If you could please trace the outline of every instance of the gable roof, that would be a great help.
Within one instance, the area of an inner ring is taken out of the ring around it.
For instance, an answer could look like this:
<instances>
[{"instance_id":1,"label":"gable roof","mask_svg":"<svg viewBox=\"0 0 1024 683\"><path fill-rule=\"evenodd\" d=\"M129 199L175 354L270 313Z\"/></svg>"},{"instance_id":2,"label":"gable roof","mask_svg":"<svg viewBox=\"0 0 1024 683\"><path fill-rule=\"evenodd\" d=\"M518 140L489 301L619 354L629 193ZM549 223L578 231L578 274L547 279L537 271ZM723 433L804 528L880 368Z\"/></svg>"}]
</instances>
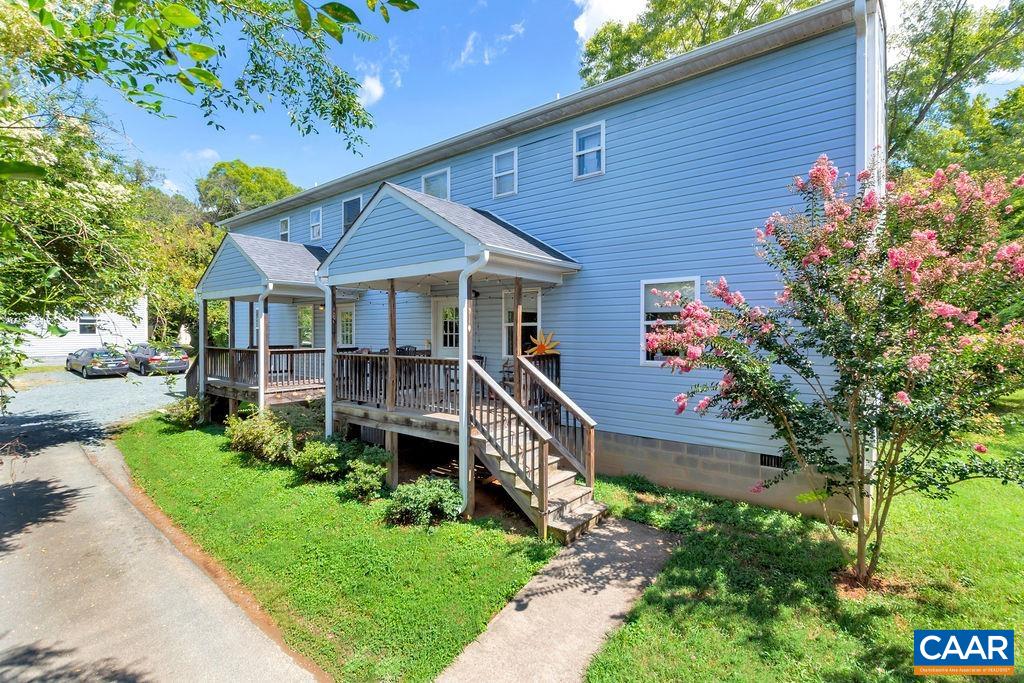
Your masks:
<instances>
[{"instance_id":1,"label":"gable roof","mask_svg":"<svg viewBox=\"0 0 1024 683\"><path fill-rule=\"evenodd\" d=\"M855 5L863 0L827 0L820 4L627 74L395 158L319 185L278 201L243 212L218 222L227 227L242 225L311 202L354 190L536 129L679 83L688 79L792 45L854 23Z\"/></svg>"},{"instance_id":2,"label":"gable roof","mask_svg":"<svg viewBox=\"0 0 1024 683\"><path fill-rule=\"evenodd\" d=\"M443 219L479 242L483 248L517 252L524 255L576 263L573 259L489 212L413 190L386 181L383 186L398 192Z\"/></svg>"},{"instance_id":3,"label":"gable roof","mask_svg":"<svg viewBox=\"0 0 1024 683\"><path fill-rule=\"evenodd\" d=\"M315 271L328 252L321 247L233 233L226 235L231 238L243 253L271 282L283 282L301 284L315 284Z\"/></svg>"}]
</instances>

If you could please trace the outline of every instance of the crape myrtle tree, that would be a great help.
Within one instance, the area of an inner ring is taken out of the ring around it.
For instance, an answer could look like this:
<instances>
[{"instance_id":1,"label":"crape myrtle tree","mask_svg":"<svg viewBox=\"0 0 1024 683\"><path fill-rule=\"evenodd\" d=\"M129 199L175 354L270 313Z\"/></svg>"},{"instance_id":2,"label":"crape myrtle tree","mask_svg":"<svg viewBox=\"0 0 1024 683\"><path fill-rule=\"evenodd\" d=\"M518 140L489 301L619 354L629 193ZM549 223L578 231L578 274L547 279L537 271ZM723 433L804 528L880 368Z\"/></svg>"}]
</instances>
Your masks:
<instances>
[{"instance_id":1,"label":"crape myrtle tree","mask_svg":"<svg viewBox=\"0 0 1024 683\"><path fill-rule=\"evenodd\" d=\"M721 382L691 386L674 398L680 413L694 400L697 414L716 413L725 419L766 421L782 446L783 470L775 479L754 484L754 493L792 475L807 475L812 489L806 499L818 502L858 581L868 582L877 568L893 499L909 491L945 499L958 482L983 477L1024 485L1024 454L999 461L985 456L984 435L976 441L964 435L996 433L1001 425L990 409L994 400L1024 385L1024 324L1005 313L1024 296L1024 244L1001 237L1002 224L1024 200L1024 175L1010 182L996 175L971 174L951 165L927 177L875 188L872 171L860 172L856 196L846 195L836 167L822 155L806 177L794 178L794 188L804 202L804 211L787 216L774 213L756 233L758 254L780 278L776 307L753 306L723 278L707 284L715 305L682 301L679 292L658 292L669 306L682 307L678 317L656 325L646 338L647 348L670 356L664 365L676 373L702 368L724 371ZM857 518L855 555L849 553L836 528L835 500L847 500Z\"/></svg>"}]
</instances>

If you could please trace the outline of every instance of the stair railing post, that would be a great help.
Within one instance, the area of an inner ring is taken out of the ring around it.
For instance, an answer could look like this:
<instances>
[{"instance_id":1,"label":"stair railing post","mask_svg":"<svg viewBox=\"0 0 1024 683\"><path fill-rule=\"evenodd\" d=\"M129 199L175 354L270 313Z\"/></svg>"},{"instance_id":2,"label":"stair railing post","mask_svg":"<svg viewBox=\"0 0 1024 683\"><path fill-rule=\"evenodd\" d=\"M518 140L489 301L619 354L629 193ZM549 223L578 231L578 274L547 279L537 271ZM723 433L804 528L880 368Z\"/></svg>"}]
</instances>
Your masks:
<instances>
[{"instance_id":1,"label":"stair railing post","mask_svg":"<svg viewBox=\"0 0 1024 683\"><path fill-rule=\"evenodd\" d=\"M541 441L540 446L539 494L538 496L540 517L539 533L542 540L546 540L547 536L547 529L548 521L547 517L548 503L548 455L549 445L547 441Z\"/></svg>"},{"instance_id":2,"label":"stair railing post","mask_svg":"<svg viewBox=\"0 0 1024 683\"><path fill-rule=\"evenodd\" d=\"M584 426L584 436L586 459L586 481L588 487L593 488L595 477L595 432L594 427Z\"/></svg>"}]
</instances>

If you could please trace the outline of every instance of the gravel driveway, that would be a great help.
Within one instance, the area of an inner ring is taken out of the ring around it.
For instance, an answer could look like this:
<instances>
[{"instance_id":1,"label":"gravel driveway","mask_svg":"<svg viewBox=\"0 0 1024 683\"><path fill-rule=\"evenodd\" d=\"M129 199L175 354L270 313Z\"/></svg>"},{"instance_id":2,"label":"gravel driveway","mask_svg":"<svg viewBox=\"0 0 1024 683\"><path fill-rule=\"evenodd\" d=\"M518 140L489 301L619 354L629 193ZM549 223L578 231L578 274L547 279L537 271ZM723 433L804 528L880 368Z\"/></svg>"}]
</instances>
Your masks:
<instances>
[{"instance_id":1,"label":"gravel driveway","mask_svg":"<svg viewBox=\"0 0 1024 683\"><path fill-rule=\"evenodd\" d=\"M169 404L184 395L184 381L181 375L143 377L130 372L125 378L107 377L86 380L74 373L59 370L50 372L32 372L17 376L14 385L20 389L8 407L9 415L0 416L0 444L18 437L27 447L35 449L76 441L88 444L100 441L107 427Z\"/></svg>"}]
</instances>

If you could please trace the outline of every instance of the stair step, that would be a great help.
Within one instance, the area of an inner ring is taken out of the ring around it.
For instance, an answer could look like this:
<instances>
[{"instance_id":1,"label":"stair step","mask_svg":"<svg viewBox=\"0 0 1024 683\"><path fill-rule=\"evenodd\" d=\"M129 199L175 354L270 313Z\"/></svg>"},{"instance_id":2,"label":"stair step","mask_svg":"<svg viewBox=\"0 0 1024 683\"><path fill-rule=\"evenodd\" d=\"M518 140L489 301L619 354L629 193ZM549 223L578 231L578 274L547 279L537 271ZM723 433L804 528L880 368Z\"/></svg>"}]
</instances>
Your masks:
<instances>
[{"instance_id":1,"label":"stair step","mask_svg":"<svg viewBox=\"0 0 1024 683\"><path fill-rule=\"evenodd\" d=\"M577 474L574 470L557 469L548 473L548 485L549 497L553 489L570 482L574 482ZM530 489L526 485L521 479L517 478L516 483L516 488L525 493L529 493Z\"/></svg>"},{"instance_id":2,"label":"stair step","mask_svg":"<svg viewBox=\"0 0 1024 683\"><path fill-rule=\"evenodd\" d=\"M590 502L576 508L567 514L551 518L548 523L549 532L562 542L568 544L575 540L580 536L595 527L607 513L607 507L604 503Z\"/></svg>"}]
</instances>

